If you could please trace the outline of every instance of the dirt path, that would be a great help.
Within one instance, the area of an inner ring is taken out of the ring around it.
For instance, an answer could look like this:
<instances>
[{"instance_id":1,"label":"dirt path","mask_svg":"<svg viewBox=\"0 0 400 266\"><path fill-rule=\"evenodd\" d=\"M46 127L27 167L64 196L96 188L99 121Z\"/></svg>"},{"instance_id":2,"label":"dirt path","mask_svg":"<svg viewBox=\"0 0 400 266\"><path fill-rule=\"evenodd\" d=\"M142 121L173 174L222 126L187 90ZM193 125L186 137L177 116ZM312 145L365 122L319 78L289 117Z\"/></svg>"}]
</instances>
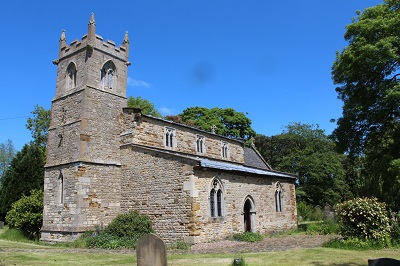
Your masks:
<instances>
[{"instance_id":1,"label":"dirt path","mask_svg":"<svg viewBox=\"0 0 400 266\"><path fill-rule=\"evenodd\" d=\"M191 248L190 253L226 253L259 252L265 252L278 251L298 249L308 248L321 247L323 243L335 237L331 235L294 235L290 236L283 236L269 237L264 239L263 241L251 243L226 240L208 243L204 243L193 245Z\"/></svg>"}]
</instances>

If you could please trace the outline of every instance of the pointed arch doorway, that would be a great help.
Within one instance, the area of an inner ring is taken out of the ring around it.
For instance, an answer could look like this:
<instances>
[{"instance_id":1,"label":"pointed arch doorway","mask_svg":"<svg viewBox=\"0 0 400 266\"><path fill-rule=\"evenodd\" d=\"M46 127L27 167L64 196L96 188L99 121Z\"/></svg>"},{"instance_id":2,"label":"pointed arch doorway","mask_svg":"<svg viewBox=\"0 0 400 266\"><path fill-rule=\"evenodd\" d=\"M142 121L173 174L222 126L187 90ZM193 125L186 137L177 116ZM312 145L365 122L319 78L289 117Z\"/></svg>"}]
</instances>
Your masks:
<instances>
[{"instance_id":1,"label":"pointed arch doorway","mask_svg":"<svg viewBox=\"0 0 400 266\"><path fill-rule=\"evenodd\" d=\"M253 199L249 196L247 196L244 202L243 212L244 226L244 232L254 232L255 230L254 226L255 214L256 213L255 210L254 203Z\"/></svg>"}]
</instances>

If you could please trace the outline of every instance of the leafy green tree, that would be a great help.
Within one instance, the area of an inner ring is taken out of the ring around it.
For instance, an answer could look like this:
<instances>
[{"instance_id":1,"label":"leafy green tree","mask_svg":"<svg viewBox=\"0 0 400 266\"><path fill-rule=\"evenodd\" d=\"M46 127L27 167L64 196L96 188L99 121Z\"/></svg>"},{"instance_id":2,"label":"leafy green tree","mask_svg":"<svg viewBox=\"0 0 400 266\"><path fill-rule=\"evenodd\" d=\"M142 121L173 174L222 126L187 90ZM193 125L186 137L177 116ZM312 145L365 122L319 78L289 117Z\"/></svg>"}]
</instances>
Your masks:
<instances>
[{"instance_id":1,"label":"leafy green tree","mask_svg":"<svg viewBox=\"0 0 400 266\"><path fill-rule=\"evenodd\" d=\"M213 108L209 109L204 107L192 107L185 109L182 113L178 115L182 120L184 124L192 125L202 130L212 132L214 129L217 134L232 138L238 138L249 139L255 135L255 131L251 127L251 121L244 113L235 111L233 108Z\"/></svg>"},{"instance_id":2,"label":"leafy green tree","mask_svg":"<svg viewBox=\"0 0 400 266\"><path fill-rule=\"evenodd\" d=\"M332 69L333 82L339 86L335 89L343 103L342 117L337 120L337 128L333 131L333 136L338 145L339 151L344 152L349 155L349 164L353 164L359 178L356 182L362 184L364 196L374 195L383 200L393 209L400 210L400 205L398 194L400 187L400 170L398 162L400 158L400 60L400 34L398 30L400 26L400 0L385 0L384 3L357 13L357 17L347 27L345 38L349 44L342 51L337 53ZM363 162L363 167L358 167L356 160Z\"/></svg>"},{"instance_id":3,"label":"leafy green tree","mask_svg":"<svg viewBox=\"0 0 400 266\"><path fill-rule=\"evenodd\" d=\"M143 114L150 115L154 117L156 117L161 118L162 116L159 112L154 106L151 102L146 99L144 99L139 96L137 97L129 96L127 102L128 107L135 108L139 108L141 109Z\"/></svg>"},{"instance_id":4,"label":"leafy green tree","mask_svg":"<svg viewBox=\"0 0 400 266\"><path fill-rule=\"evenodd\" d=\"M343 156L336 152L335 143L326 136L323 131L318 126L298 123L293 123L288 125L282 134L270 137L262 135L257 135L255 141L257 148L263 156L271 165L276 170L298 174L298 182L297 193L299 200L317 206L333 205L352 196L344 179L345 174L342 163Z\"/></svg>"},{"instance_id":5,"label":"leafy green tree","mask_svg":"<svg viewBox=\"0 0 400 266\"><path fill-rule=\"evenodd\" d=\"M9 139L6 143L0 143L0 180L7 170L14 156L16 151L12 142L13 141Z\"/></svg>"},{"instance_id":6,"label":"leafy green tree","mask_svg":"<svg viewBox=\"0 0 400 266\"><path fill-rule=\"evenodd\" d=\"M35 105L35 107L33 111L32 110L33 117L28 118L26 126L28 130L30 130L35 143L41 147L46 148L48 130L50 125L51 113L51 111L37 105Z\"/></svg>"},{"instance_id":7,"label":"leafy green tree","mask_svg":"<svg viewBox=\"0 0 400 266\"><path fill-rule=\"evenodd\" d=\"M17 201L13 203L11 209L6 216L6 220L10 228L16 228L21 230L27 237L38 239L43 219L43 190L33 190L30 192L30 196L23 196Z\"/></svg>"},{"instance_id":8,"label":"leafy green tree","mask_svg":"<svg viewBox=\"0 0 400 266\"><path fill-rule=\"evenodd\" d=\"M0 187L0 213L2 217L11 209L11 205L18 200L24 195L28 195L32 189L36 189L43 190L45 156L44 149L38 145L32 142L32 143L24 145L21 151L16 154L16 155L12 160L10 166L1 180Z\"/></svg>"}]
</instances>

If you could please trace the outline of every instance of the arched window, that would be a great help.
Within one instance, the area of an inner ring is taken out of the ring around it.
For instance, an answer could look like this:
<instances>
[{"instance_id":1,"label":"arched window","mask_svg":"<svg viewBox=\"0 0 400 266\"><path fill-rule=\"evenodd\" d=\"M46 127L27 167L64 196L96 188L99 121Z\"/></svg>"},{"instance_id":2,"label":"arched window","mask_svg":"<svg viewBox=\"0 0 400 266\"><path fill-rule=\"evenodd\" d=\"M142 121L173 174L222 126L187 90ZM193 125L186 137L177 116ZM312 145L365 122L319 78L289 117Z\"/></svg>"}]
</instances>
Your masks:
<instances>
[{"instance_id":1,"label":"arched window","mask_svg":"<svg viewBox=\"0 0 400 266\"><path fill-rule=\"evenodd\" d=\"M66 79L67 82L66 87L70 90L75 88L76 86L76 74L77 72L75 64L71 62L68 66L67 68Z\"/></svg>"},{"instance_id":2,"label":"arched window","mask_svg":"<svg viewBox=\"0 0 400 266\"><path fill-rule=\"evenodd\" d=\"M170 148L175 148L176 146L176 130L173 128L165 127L164 129L164 133L165 147Z\"/></svg>"},{"instance_id":3,"label":"arched window","mask_svg":"<svg viewBox=\"0 0 400 266\"><path fill-rule=\"evenodd\" d=\"M58 202L60 205L64 203L64 179L63 175L60 170L60 172L58 178Z\"/></svg>"},{"instance_id":4,"label":"arched window","mask_svg":"<svg viewBox=\"0 0 400 266\"><path fill-rule=\"evenodd\" d=\"M102 89L109 88L107 89L112 89L116 87L116 69L114 63L111 61L107 61L103 66L101 70L101 87Z\"/></svg>"},{"instance_id":5,"label":"arched window","mask_svg":"<svg viewBox=\"0 0 400 266\"><path fill-rule=\"evenodd\" d=\"M204 153L205 151L205 147L204 136L198 135L196 137L196 149L198 153Z\"/></svg>"},{"instance_id":6,"label":"arched window","mask_svg":"<svg viewBox=\"0 0 400 266\"><path fill-rule=\"evenodd\" d=\"M210 209L211 217L215 217L215 190L213 189L211 189L210 194Z\"/></svg>"},{"instance_id":7,"label":"arched window","mask_svg":"<svg viewBox=\"0 0 400 266\"><path fill-rule=\"evenodd\" d=\"M276 184L275 196L275 200L276 210L278 212L282 212L283 208L282 197L282 187L280 183L278 181Z\"/></svg>"},{"instance_id":8,"label":"arched window","mask_svg":"<svg viewBox=\"0 0 400 266\"><path fill-rule=\"evenodd\" d=\"M256 214L255 210L255 206L253 198L249 195L244 199L243 212L244 232L254 232L255 230L255 214Z\"/></svg>"},{"instance_id":9,"label":"arched window","mask_svg":"<svg viewBox=\"0 0 400 266\"><path fill-rule=\"evenodd\" d=\"M227 158L229 157L228 150L229 150L228 143L223 141L221 143L221 154L222 158Z\"/></svg>"},{"instance_id":10,"label":"arched window","mask_svg":"<svg viewBox=\"0 0 400 266\"><path fill-rule=\"evenodd\" d=\"M221 182L218 178L214 178L212 182L210 193L210 214L212 218L218 217L222 217L225 215L224 204L224 192L223 187Z\"/></svg>"}]
</instances>

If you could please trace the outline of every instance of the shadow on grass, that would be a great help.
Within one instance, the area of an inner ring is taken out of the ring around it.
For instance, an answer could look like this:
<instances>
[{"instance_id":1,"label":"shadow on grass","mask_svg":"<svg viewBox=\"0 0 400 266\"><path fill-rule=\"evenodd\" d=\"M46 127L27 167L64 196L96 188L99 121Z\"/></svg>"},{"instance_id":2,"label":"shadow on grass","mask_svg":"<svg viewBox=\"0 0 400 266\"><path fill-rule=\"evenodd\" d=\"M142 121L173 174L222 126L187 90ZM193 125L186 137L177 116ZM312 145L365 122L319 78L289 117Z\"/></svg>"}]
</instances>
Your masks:
<instances>
[{"instance_id":1,"label":"shadow on grass","mask_svg":"<svg viewBox=\"0 0 400 266\"><path fill-rule=\"evenodd\" d=\"M367 263L334 263L328 265L332 266L363 266L368 265L368 261L365 262ZM319 266L326 266L327 264L322 262L311 262L312 265Z\"/></svg>"}]
</instances>

